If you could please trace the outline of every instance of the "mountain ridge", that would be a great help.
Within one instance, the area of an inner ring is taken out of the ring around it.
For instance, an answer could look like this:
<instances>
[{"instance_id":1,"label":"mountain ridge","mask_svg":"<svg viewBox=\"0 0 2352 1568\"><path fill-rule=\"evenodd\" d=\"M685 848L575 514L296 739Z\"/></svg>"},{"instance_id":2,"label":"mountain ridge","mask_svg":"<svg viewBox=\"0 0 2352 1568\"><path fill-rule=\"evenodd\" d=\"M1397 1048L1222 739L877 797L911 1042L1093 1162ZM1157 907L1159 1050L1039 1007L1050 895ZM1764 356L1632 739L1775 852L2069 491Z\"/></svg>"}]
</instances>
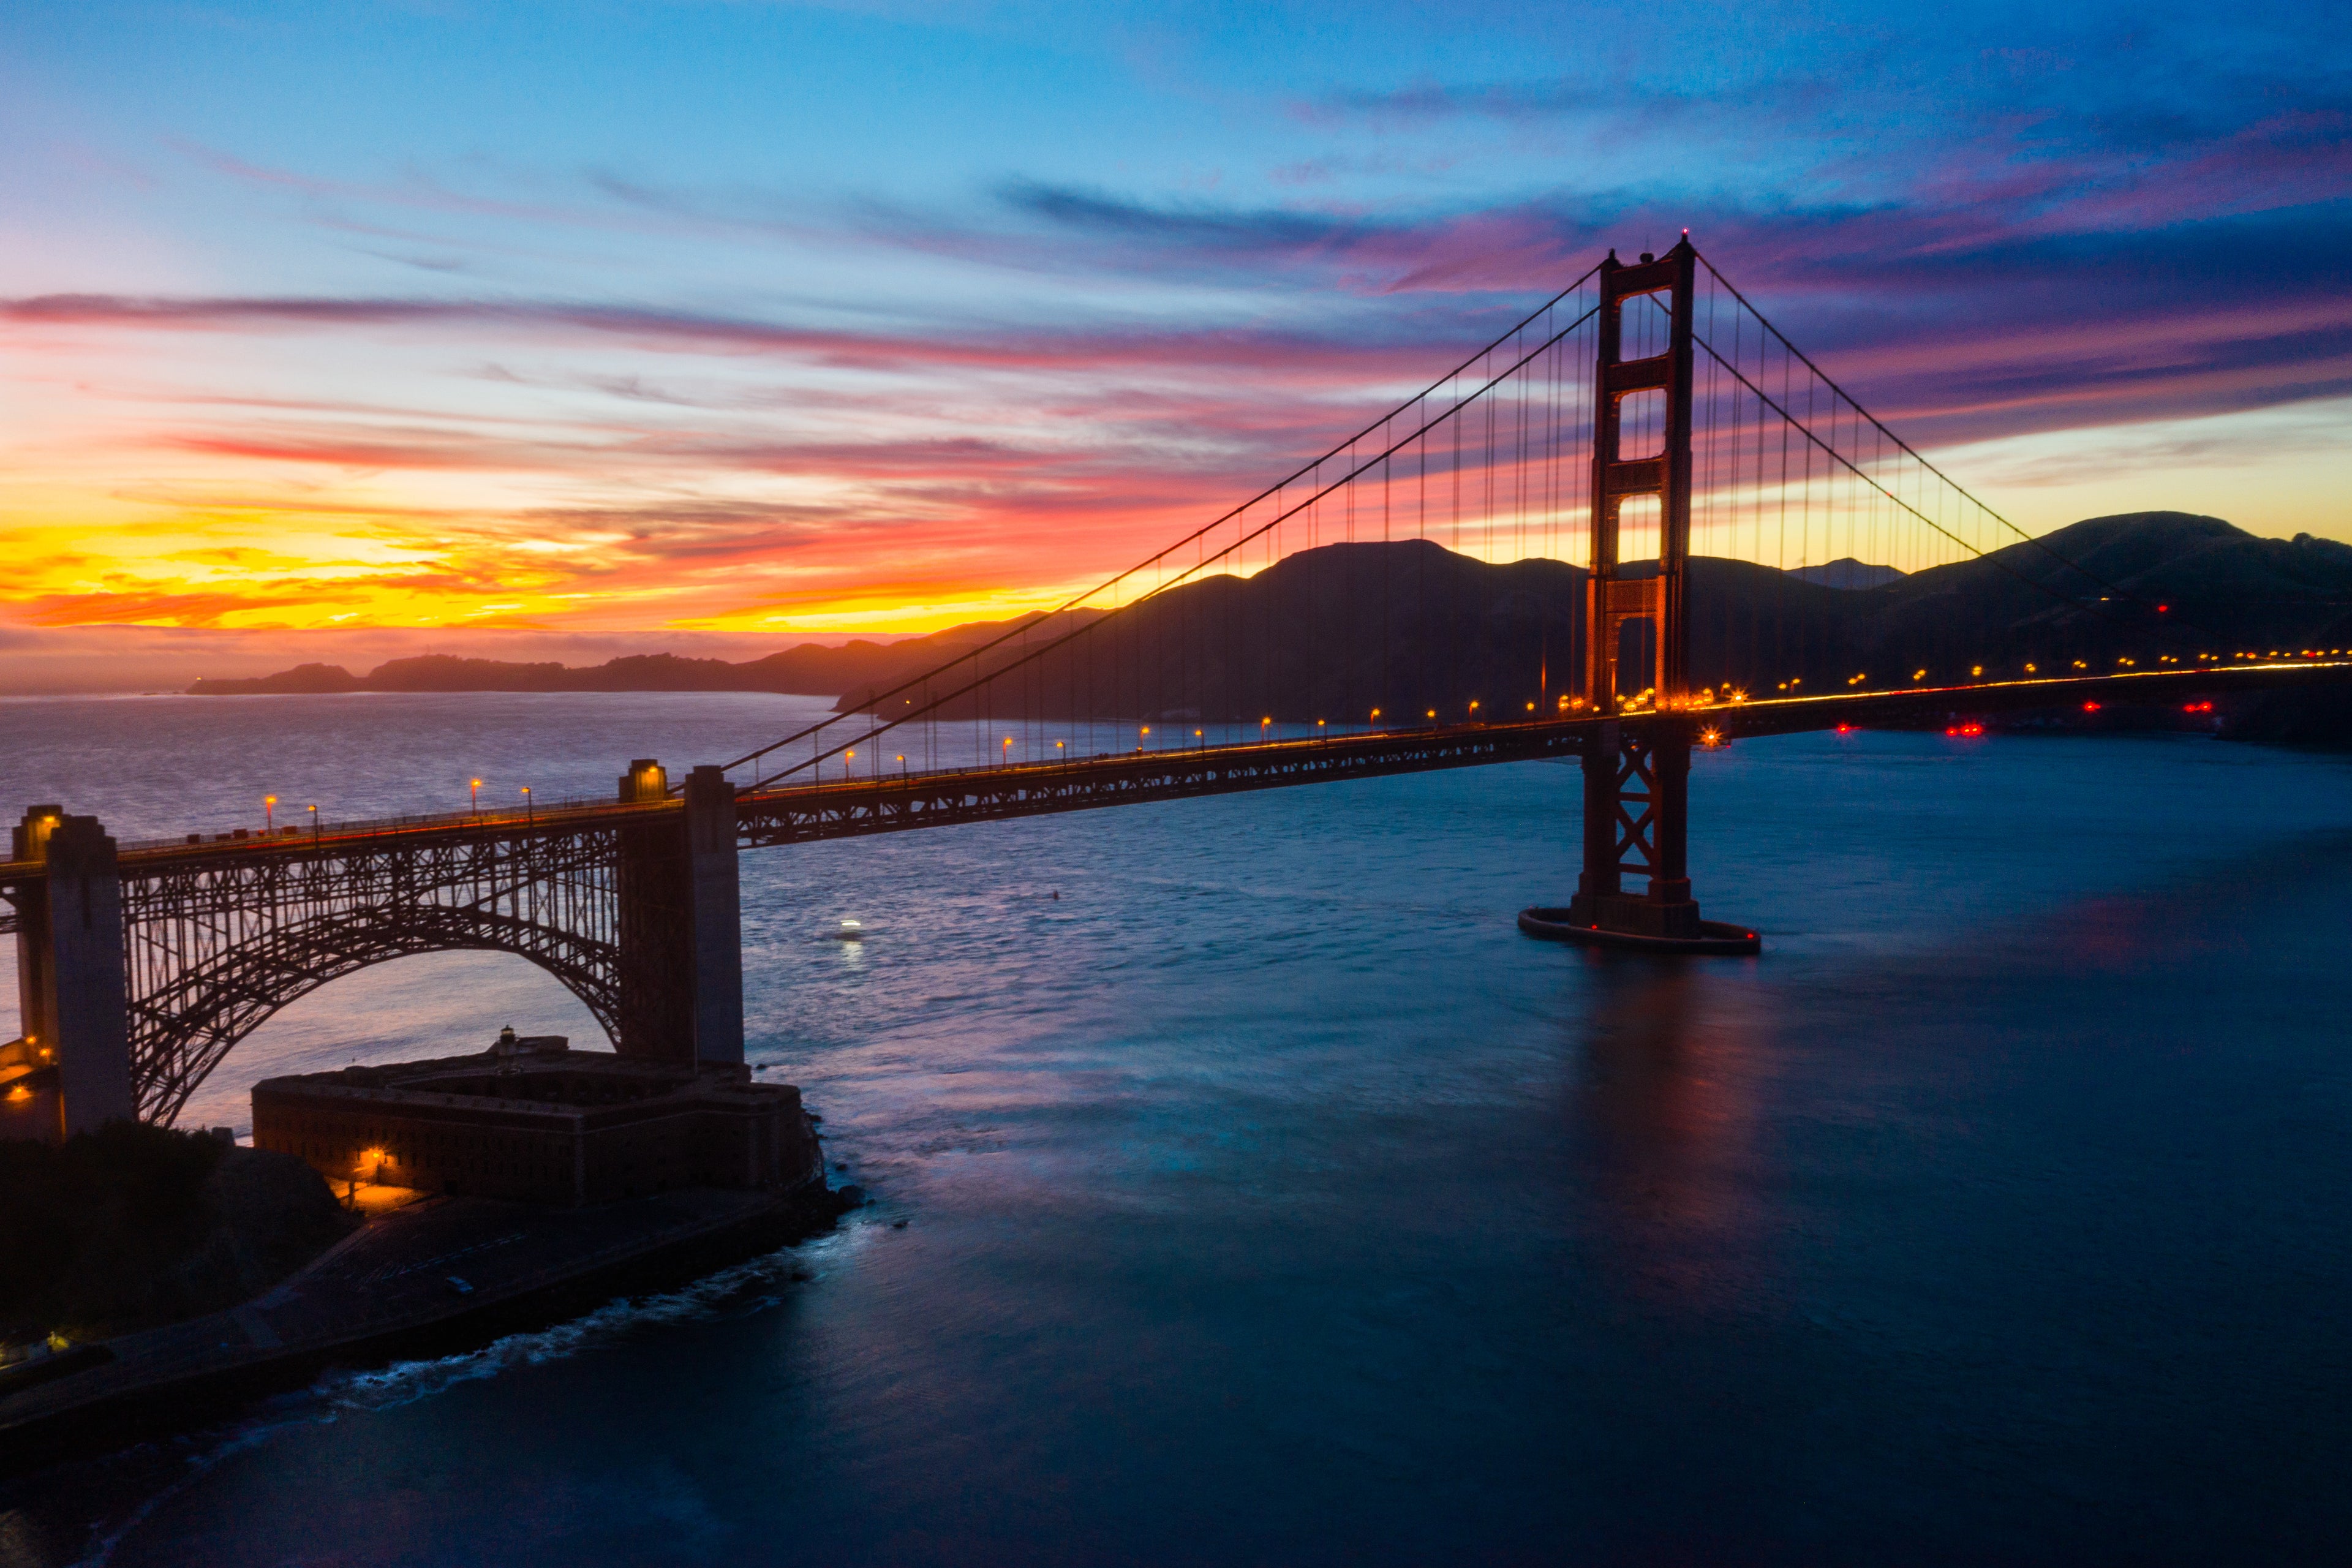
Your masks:
<instances>
[{"instance_id":1,"label":"mountain ridge","mask_svg":"<svg viewBox=\"0 0 2352 1568\"><path fill-rule=\"evenodd\" d=\"M921 694L889 700L890 689L998 637L1030 629L941 681L950 687L983 675L1019 684L948 705L941 717L970 717L994 705L1044 716L1358 719L1361 710L1503 713L1552 706L1573 681L1563 662L1581 633L1585 570L1547 558L1490 565L1425 541L1327 545L1289 556L1253 577L1213 576L1176 588L1128 612L1108 631L1000 675L1026 649L1101 613L1083 610L1053 626L1041 613L885 643L861 639L838 648L808 643L739 663L646 653L585 668L429 656L389 661L360 678L339 666L310 664L251 680L199 680L196 695L359 691L762 691L834 697L839 711L916 706ZM2352 547L2311 536L2263 540L2216 517L2158 510L2088 519L1985 556L1906 574L1850 560L1791 572L1707 556L1691 562L1693 683L1753 696L1908 684L1919 670L1956 681L2036 670L2132 668L2352 644Z\"/></svg>"}]
</instances>

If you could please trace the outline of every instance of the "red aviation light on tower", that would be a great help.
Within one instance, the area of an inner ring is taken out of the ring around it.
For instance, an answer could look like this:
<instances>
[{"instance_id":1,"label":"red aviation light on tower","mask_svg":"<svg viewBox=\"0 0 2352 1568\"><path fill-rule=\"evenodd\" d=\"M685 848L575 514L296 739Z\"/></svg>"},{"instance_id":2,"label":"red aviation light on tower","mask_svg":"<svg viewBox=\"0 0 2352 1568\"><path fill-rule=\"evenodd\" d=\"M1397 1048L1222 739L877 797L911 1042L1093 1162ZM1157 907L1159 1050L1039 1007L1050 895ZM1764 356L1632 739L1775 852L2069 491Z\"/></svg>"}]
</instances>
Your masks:
<instances>
[{"instance_id":1,"label":"red aviation light on tower","mask_svg":"<svg viewBox=\"0 0 2352 1568\"><path fill-rule=\"evenodd\" d=\"M2086 700L2082 706L2082 710L2085 713L2094 713L2100 710L2102 705L2095 700Z\"/></svg>"}]
</instances>

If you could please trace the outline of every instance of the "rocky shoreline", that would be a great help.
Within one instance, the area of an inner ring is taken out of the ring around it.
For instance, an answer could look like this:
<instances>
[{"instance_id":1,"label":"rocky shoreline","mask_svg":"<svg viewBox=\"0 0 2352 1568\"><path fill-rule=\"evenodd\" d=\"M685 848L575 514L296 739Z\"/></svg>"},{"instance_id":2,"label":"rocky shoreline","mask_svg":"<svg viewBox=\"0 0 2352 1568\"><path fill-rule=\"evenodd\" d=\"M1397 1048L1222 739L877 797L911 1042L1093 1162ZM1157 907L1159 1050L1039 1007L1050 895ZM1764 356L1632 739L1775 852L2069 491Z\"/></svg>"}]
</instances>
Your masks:
<instances>
[{"instance_id":1,"label":"rocky shoreline","mask_svg":"<svg viewBox=\"0 0 2352 1568\"><path fill-rule=\"evenodd\" d=\"M397 1359L457 1353L501 1335L560 1322L615 1296L657 1290L824 1231L863 1198L855 1187L833 1192L819 1179L792 1192L687 1188L593 1207L560 1209L483 1197L433 1196L372 1220L258 1295L192 1319L78 1345L59 1355L0 1373L0 1474L12 1474L205 1422L259 1396L303 1386L330 1367L370 1368Z\"/></svg>"}]
</instances>

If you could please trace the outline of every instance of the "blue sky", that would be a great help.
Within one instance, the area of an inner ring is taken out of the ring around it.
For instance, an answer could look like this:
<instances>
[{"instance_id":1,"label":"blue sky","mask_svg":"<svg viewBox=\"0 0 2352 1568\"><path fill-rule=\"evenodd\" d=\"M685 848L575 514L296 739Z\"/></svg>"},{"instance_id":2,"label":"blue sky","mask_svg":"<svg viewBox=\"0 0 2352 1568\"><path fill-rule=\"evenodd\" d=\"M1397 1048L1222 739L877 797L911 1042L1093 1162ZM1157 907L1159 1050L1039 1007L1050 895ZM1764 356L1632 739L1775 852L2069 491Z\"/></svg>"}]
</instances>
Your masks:
<instances>
[{"instance_id":1,"label":"blue sky","mask_svg":"<svg viewBox=\"0 0 2352 1568\"><path fill-rule=\"evenodd\" d=\"M764 625L911 629L1020 602L1152 540L1163 519L1099 475L1157 475L1169 520L1236 493L1614 247L1663 247L1681 226L1864 400L2030 528L2157 505L2217 511L2261 532L2351 535L2345 436L2352 430L2352 58L2340 13L2319 5L1891 7L580 4L64 5L35 0L0 15L0 528L50 565L0 601L0 626L278 631L464 623L609 632ZM850 580L879 542L920 568L871 594ZM1052 525L1015 527L1050 493Z\"/></svg>"}]
</instances>

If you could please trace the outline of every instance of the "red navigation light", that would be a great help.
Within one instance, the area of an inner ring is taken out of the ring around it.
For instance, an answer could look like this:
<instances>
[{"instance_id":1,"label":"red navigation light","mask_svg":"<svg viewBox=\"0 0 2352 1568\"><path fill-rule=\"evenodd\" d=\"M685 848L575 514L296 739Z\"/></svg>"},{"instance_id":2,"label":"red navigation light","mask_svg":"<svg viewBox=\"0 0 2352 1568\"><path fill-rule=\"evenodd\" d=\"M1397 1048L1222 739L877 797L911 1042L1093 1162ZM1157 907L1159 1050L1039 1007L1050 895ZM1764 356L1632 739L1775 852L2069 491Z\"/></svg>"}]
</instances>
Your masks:
<instances>
[{"instance_id":1,"label":"red navigation light","mask_svg":"<svg viewBox=\"0 0 2352 1568\"><path fill-rule=\"evenodd\" d=\"M1977 736L1983 734L1983 728L1981 724L1976 723L1971 723L1962 726L1959 732L1965 736Z\"/></svg>"},{"instance_id":2,"label":"red navigation light","mask_svg":"<svg viewBox=\"0 0 2352 1568\"><path fill-rule=\"evenodd\" d=\"M1836 732L1840 734L1845 734L1850 732L1852 727L1847 724L1842 723L1836 726Z\"/></svg>"},{"instance_id":3,"label":"red navigation light","mask_svg":"<svg viewBox=\"0 0 2352 1568\"><path fill-rule=\"evenodd\" d=\"M2210 700L2202 702L2185 704L2182 710L2187 713L2209 713L2212 711L2212 704Z\"/></svg>"},{"instance_id":4,"label":"red navigation light","mask_svg":"<svg viewBox=\"0 0 2352 1568\"><path fill-rule=\"evenodd\" d=\"M1958 732L1956 727L1948 727L1944 733L1948 737L1956 736Z\"/></svg>"},{"instance_id":5,"label":"red navigation light","mask_svg":"<svg viewBox=\"0 0 2352 1568\"><path fill-rule=\"evenodd\" d=\"M2158 604L2156 607L2158 613L2167 613L2168 610L2168 605L2165 604Z\"/></svg>"},{"instance_id":6,"label":"red navigation light","mask_svg":"<svg viewBox=\"0 0 2352 1568\"><path fill-rule=\"evenodd\" d=\"M2089 713L2100 710L2101 704L2095 701L2085 701L2083 705L2083 711Z\"/></svg>"}]
</instances>

